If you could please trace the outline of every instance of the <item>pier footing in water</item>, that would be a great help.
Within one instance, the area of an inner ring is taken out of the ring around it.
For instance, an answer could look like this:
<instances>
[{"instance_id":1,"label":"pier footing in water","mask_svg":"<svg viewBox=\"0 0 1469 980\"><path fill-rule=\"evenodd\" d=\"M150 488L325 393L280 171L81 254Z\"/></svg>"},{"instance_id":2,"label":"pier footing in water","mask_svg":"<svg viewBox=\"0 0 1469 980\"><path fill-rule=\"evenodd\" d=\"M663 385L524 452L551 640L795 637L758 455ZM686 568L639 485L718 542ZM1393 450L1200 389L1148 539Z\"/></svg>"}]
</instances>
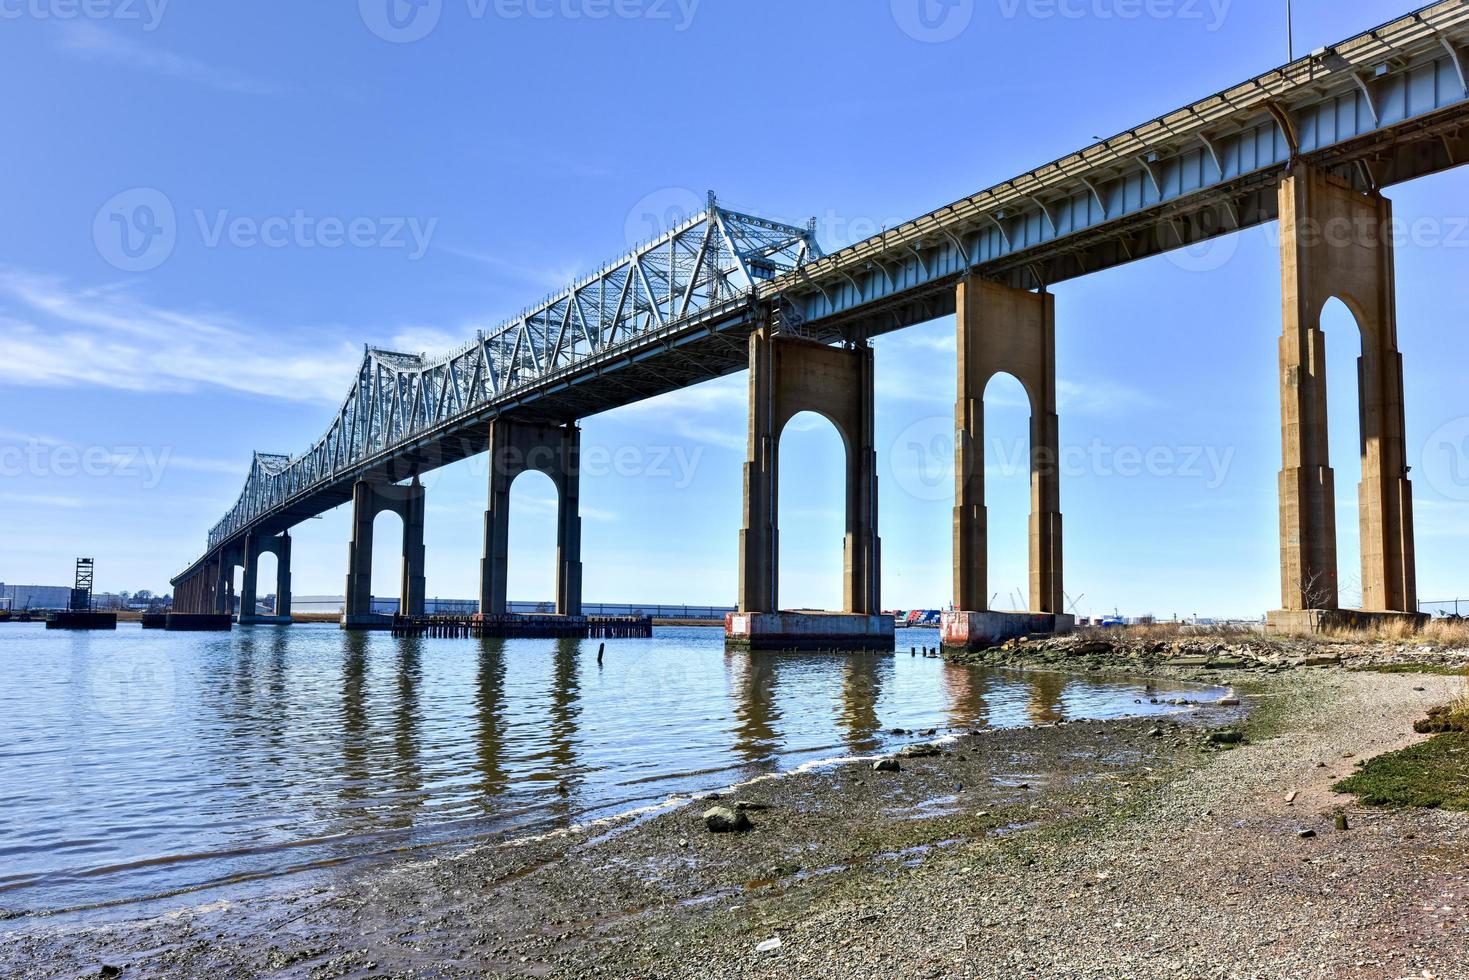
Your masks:
<instances>
[{"instance_id":1,"label":"pier footing in water","mask_svg":"<svg viewBox=\"0 0 1469 980\"><path fill-rule=\"evenodd\" d=\"M804 612L755 613L734 612L726 615L725 632L727 645L743 649L774 651L830 650L835 651L892 651L895 646L895 630L893 616L880 614Z\"/></svg>"},{"instance_id":2,"label":"pier footing in water","mask_svg":"<svg viewBox=\"0 0 1469 980\"><path fill-rule=\"evenodd\" d=\"M984 611L960 611L950 610L942 613L941 626L941 642L944 647L971 650L985 649L1021 636L1064 634L1073 632L1076 617L1068 614Z\"/></svg>"},{"instance_id":3,"label":"pier footing in water","mask_svg":"<svg viewBox=\"0 0 1469 980\"><path fill-rule=\"evenodd\" d=\"M87 630L115 630L117 626L117 614L112 612L67 611L50 614L46 620L46 629Z\"/></svg>"},{"instance_id":4,"label":"pier footing in water","mask_svg":"<svg viewBox=\"0 0 1469 980\"><path fill-rule=\"evenodd\" d=\"M227 613L196 614L192 613L167 613L164 629L168 631L231 631L233 624L233 617Z\"/></svg>"},{"instance_id":5,"label":"pier footing in water","mask_svg":"<svg viewBox=\"0 0 1469 980\"><path fill-rule=\"evenodd\" d=\"M279 616L275 615L256 615L252 616L240 615L235 620L240 625L290 625L294 622L290 615Z\"/></svg>"}]
</instances>

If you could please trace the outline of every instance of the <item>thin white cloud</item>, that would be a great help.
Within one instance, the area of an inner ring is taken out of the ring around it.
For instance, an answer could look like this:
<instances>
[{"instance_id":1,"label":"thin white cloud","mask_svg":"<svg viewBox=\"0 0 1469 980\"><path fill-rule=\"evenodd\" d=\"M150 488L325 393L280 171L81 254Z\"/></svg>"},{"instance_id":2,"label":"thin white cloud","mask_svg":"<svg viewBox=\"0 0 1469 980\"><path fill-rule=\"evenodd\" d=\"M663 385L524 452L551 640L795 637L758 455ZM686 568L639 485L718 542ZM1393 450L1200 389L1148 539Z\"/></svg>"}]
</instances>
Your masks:
<instances>
[{"instance_id":1,"label":"thin white cloud","mask_svg":"<svg viewBox=\"0 0 1469 980\"><path fill-rule=\"evenodd\" d=\"M0 384L37 387L91 386L151 393L187 393L211 387L285 400L337 403L342 397L361 358L360 347L344 342L314 345L285 333L270 333L219 314L198 314L160 308L144 302L125 287L76 288L59 279L0 268L0 337L7 355L0 359Z\"/></svg>"},{"instance_id":2,"label":"thin white cloud","mask_svg":"<svg viewBox=\"0 0 1469 980\"><path fill-rule=\"evenodd\" d=\"M1139 389L1109 381L1094 379L1079 382L1062 378L1057 381L1058 412L1098 416L1115 417L1159 407L1157 399Z\"/></svg>"},{"instance_id":3,"label":"thin white cloud","mask_svg":"<svg viewBox=\"0 0 1469 980\"><path fill-rule=\"evenodd\" d=\"M229 67L215 65L144 44L131 37L104 29L92 23L75 22L67 24L60 36L59 49L68 54L86 60L114 65L147 73L203 85L239 94L256 95L277 95L286 92L288 88L277 83L257 78Z\"/></svg>"},{"instance_id":4,"label":"thin white cloud","mask_svg":"<svg viewBox=\"0 0 1469 980\"><path fill-rule=\"evenodd\" d=\"M747 426L748 379L745 375L735 374L679 390L620 408L617 414L620 420L634 419L650 431L666 433L689 442L743 452L746 448Z\"/></svg>"},{"instance_id":5,"label":"thin white cloud","mask_svg":"<svg viewBox=\"0 0 1469 980\"><path fill-rule=\"evenodd\" d=\"M65 444L64 440L51 436L43 434L22 432L13 430L0 430L0 440L18 443L34 444L40 446L53 447Z\"/></svg>"},{"instance_id":6,"label":"thin white cloud","mask_svg":"<svg viewBox=\"0 0 1469 980\"><path fill-rule=\"evenodd\" d=\"M473 339L473 333L453 333L433 327L416 326L400 328L391 340L392 348L403 353L424 354L435 357L463 347L466 342Z\"/></svg>"},{"instance_id":7,"label":"thin white cloud","mask_svg":"<svg viewBox=\"0 0 1469 980\"><path fill-rule=\"evenodd\" d=\"M51 507L65 509L79 509L89 506L89 502L76 497L64 496L52 494L5 494L0 496L0 508L5 504L25 504L34 506Z\"/></svg>"},{"instance_id":8,"label":"thin white cloud","mask_svg":"<svg viewBox=\"0 0 1469 980\"><path fill-rule=\"evenodd\" d=\"M534 493L517 494L513 496L512 507L523 506L533 515L554 518L558 511L559 505L557 497L553 495L545 495L538 492ZM614 512L590 506L583 502L579 504L579 516L584 520L600 522L611 522L618 519Z\"/></svg>"},{"instance_id":9,"label":"thin white cloud","mask_svg":"<svg viewBox=\"0 0 1469 980\"><path fill-rule=\"evenodd\" d=\"M432 247L461 258L507 273L516 278L550 291L563 289L569 286L583 274L578 266L565 266L558 268L526 265L478 250L435 243Z\"/></svg>"}]
</instances>

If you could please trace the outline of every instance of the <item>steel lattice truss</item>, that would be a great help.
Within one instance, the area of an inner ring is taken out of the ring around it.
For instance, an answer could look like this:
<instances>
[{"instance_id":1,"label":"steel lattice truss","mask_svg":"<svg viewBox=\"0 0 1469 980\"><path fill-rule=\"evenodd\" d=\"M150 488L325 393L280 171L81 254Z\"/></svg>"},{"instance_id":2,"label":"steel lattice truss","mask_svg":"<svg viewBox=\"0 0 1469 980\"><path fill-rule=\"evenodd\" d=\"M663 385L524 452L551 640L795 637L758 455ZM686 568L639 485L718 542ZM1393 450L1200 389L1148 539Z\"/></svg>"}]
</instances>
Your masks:
<instances>
[{"instance_id":1,"label":"steel lattice truss","mask_svg":"<svg viewBox=\"0 0 1469 980\"><path fill-rule=\"evenodd\" d=\"M756 285L821 255L812 230L785 225L718 207L711 196L709 209L520 315L454 352L438 358L367 348L352 387L326 433L307 453L294 457L256 452L243 492L232 509L208 534L211 550L280 505L420 436L483 414L500 400L518 395L593 356L626 347L728 304L750 300Z\"/></svg>"}]
</instances>

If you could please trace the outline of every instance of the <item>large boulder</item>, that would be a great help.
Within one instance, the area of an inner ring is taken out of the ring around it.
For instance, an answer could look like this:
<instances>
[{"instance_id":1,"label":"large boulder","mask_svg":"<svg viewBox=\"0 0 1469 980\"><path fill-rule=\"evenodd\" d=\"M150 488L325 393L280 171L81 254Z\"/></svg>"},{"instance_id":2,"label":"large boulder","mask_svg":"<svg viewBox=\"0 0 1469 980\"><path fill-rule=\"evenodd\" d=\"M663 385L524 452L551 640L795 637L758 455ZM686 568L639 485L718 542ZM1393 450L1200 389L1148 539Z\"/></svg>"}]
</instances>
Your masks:
<instances>
[{"instance_id":1,"label":"large boulder","mask_svg":"<svg viewBox=\"0 0 1469 980\"><path fill-rule=\"evenodd\" d=\"M714 806L703 813L702 818L707 828L714 833L744 832L752 829L752 824L743 810L737 810L722 806Z\"/></svg>"}]
</instances>

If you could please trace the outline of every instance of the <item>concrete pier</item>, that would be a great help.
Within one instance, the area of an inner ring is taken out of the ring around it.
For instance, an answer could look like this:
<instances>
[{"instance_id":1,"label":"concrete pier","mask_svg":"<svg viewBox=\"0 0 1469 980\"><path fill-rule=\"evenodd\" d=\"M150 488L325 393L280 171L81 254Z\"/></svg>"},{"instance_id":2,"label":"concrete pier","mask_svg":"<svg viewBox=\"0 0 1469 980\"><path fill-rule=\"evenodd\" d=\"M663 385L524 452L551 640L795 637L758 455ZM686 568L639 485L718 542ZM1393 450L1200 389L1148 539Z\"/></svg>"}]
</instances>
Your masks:
<instances>
[{"instance_id":1,"label":"concrete pier","mask_svg":"<svg viewBox=\"0 0 1469 980\"><path fill-rule=\"evenodd\" d=\"M480 613L487 616L504 615L507 609L510 489L516 478L526 471L542 472L552 480L558 495L556 561L556 612L563 616L580 616L582 607L581 523L579 506L580 429L573 425L544 425L497 418L490 423L489 448L490 466L487 509L484 518L484 548L481 564Z\"/></svg>"},{"instance_id":2,"label":"concrete pier","mask_svg":"<svg viewBox=\"0 0 1469 980\"><path fill-rule=\"evenodd\" d=\"M165 631L214 632L229 632L233 626L233 618L229 614L207 613L192 613L172 612L166 615Z\"/></svg>"},{"instance_id":3,"label":"concrete pier","mask_svg":"<svg viewBox=\"0 0 1469 980\"><path fill-rule=\"evenodd\" d=\"M856 613L787 611L775 613L729 613L726 618L726 643L733 647L767 651L892 651L895 646L895 625L892 615Z\"/></svg>"},{"instance_id":4,"label":"concrete pier","mask_svg":"<svg viewBox=\"0 0 1469 980\"><path fill-rule=\"evenodd\" d=\"M1279 190L1283 288L1283 331L1279 342L1283 463L1279 478L1282 609L1267 614L1267 628L1277 631L1314 631L1340 619L1334 475L1329 456L1325 334L1321 328L1321 312L1331 298L1341 299L1356 320L1360 336L1336 338L1337 344L1359 342L1358 379L1362 483L1358 489L1364 612L1417 615L1412 494L1406 459L1401 356L1397 344L1391 204L1378 194L1363 194L1332 175L1301 165L1282 181Z\"/></svg>"},{"instance_id":5,"label":"concrete pier","mask_svg":"<svg viewBox=\"0 0 1469 980\"><path fill-rule=\"evenodd\" d=\"M358 481L353 488L353 535L349 546L345 609L340 622L344 629L382 629L391 627L392 616L372 613L372 560L374 520L379 513L390 511L399 515L403 523L401 580L399 609L405 615L420 616L424 613L425 579L424 516L425 490L416 475L408 485Z\"/></svg>"},{"instance_id":6,"label":"concrete pier","mask_svg":"<svg viewBox=\"0 0 1469 980\"><path fill-rule=\"evenodd\" d=\"M291 539L288 533L276 536L248 535L245 540L243 577L237 621L240 625L260 624L290 625L293 621L291 614ZM276 601L273 615L260 615L255 612L258 604L257 588L259 557L265 553L273 554L277 561Z\"/></svg>"},{"instance_id":7,"label":"concrete pier","mask_svg":"<svg viewBox=\"0 0 1469 980\"><path fill-rule=\"evenodd\" d=\"M45 623L45 629L82 630L115 630L117 626L117 614L113 612L71 611L61 611L48 614Z\"/></svg>"},{"instance_id":8,"label":"concrete pier","mask_svg":"<svg viewBox=\"0 0 1469 980\"><path fill-rule=\"evenodd\" d=\"M726 637L732 644L774 649L893 649L893 619L880 615L880 542L878 537L873 352L864 341L842 349L776 333L768 323L752 333L749 342L750 371L748 452L744 470L744 524L740 534L739 618L726 620ZM779 611L779 550L778 481L780 436L791 418L807 410L824 416L838 429L846 448L846 493L842 614L816 614Z\"/></svg>"},{"instance_id":9,"label":"concrete pier","mask_svg":"<svg viewBox=\"0 0 1469 980\"><path fill-rule=\"evenodd\" d=\"M1075 618L1063 614L1062 516L1060 511L1059 432L1056 398L1054 298L1048 293L1021 290L977 278L963 279L957 288L958 391L956 401L956 501L953 520L953 611L943 613L942 644L971 650L1022 635L1071 631ZM984 396L990 380L1002 372L1019 380L1030 399L1030 475L1032 508L1029 520L1029 612L989 611L987 511L985 499Z\"/></svg>"},{"instance_id":10,"label":"concrete pier","mask_svg":"<svg viewBox=\"0 0 1469 980\"><path fill-rule=\"evenodd\" d=\"M956 611L944 611L941 620L941 644L945 647L969 650L980 650L1001 644L1008 640L1031 635L1064 634L1072 632L1075 626L1075 617L1067 614L991 611L972 612Z\"/></svg>"}]
</instances>

